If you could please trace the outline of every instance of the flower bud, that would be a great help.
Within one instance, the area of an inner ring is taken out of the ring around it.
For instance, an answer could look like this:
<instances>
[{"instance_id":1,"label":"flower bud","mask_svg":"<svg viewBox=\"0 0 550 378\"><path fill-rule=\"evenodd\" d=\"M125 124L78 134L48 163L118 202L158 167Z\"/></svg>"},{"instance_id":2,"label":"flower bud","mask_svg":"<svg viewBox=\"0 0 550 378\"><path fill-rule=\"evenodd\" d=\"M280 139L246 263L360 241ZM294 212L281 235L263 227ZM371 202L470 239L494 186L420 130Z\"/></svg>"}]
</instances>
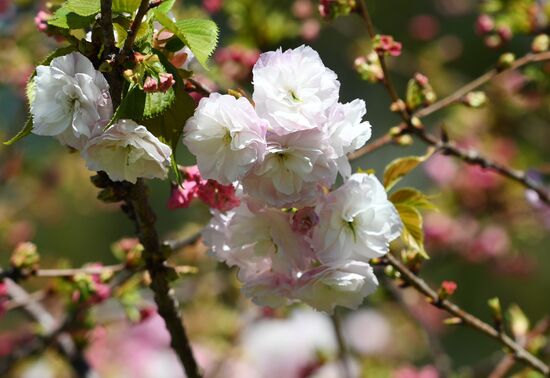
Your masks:
<instances>
[{"instance_id":1,"label":"flower bud","mask_svg":"<svg viewBox=\"0 0 550 378\"><path fill-rule=\"evenodd\" d=\"M532 51L535 53L541 53L549 50L550 46L550 37L546 34L541 34L537 36L536 36L533 41L531 47Z\"/></svg>"},{"instance_id":2,"label":"flower bud","mask_svg":"<svg viewBox=\"0 0 550 378\"><path fill-rule=\"evenodd\" d=\"M529 320L519 306L513 304L509 307L508 311L510 322L510 328L512 332L516 339L520 339L525 337L529 330Z\"/></svg>"},{"instance_id":3,"label":"flower bud","mask_svg":"<svg viewBox=\"0 0 550 378\"><path fill-rule=\"evenodd\" d=\"M378 56L375 52L370 52L366 57L362 56L355 59L354 63L354 67L357 72L361 75L362 79L374 83L383 81L384 77L383 71L380 64Z\"/></svg>"},{"instance_id":4,"label":"flower bud","mask_svg":"<svg viewBox=\"0 0 550 378\"><path fill-rule=\"evenodd\" d=\"M433 89L430 84L428 78L424 75L417 72L409 82L407 87L406 100L407 107L411 110L414 110L420 107L426 106L432 104L436 99L436 95Z\"/></svg>"},{"instance_id":5,"label":"flower bud","mask_svg":"<svg viewBox=\"0 0 550 378\"><path fill-rule=\"evenodd\" d=\"M476 22L476 31L481 35L486 34L490 32L494 29L495 25L493 20L489 15L485 14L481 14L478 18Z\"/></svg>"},{"instance_id":6,"label":"flower bud","mask_svg":"<svg viewBox=\"0 0 550 378\"><path fill-rule=\"evenodd\" d=\"M488 300L488 305L491 311L495 323L499 328L502 323L502 310L499 298L495 297Z\"/></svg>"},{"instance_id":7,"label":"flower bud","mask_svg":"<svg viewBox=\"0 0 550 378\"><path fill-rule=\"evenodd\" d=\"M320 0L319 5L319 12L322 18L329 20L333 19L340 16L344 16L349 14L356 8L356 4L355 0Z\"/></svg>"},{"instance_id":8,"label":"flower bud","mask_svg":"<svg viewBox=\"0 0 550 378\"><path fill-rule=\"evenodd\" d=\"M407 134L397 137L395 140L396 143L401 146L410 146L412 145L414 141L412 137L409 135Z\"/></svg>"},{"instance_id":9,"label":"flower bud","mask_svg":"<svg viewBox=\"0 0 550 378\"><path fill-rule=\"evenodd\" d=\"M438 295L440 300L444 300L453 295L457 288L457 284L453 281L448 281L446 280L441 283L438 293Z\"/></svg>"},{"instance_id":10,"label":"flower bud","mask_svg":"<svg viewBox=\"0 0 550 378\"><path fill-rule=\"evenodd\" d=\"M394 40L393 36L387 35L376 35L373 41L375 51L380 54L395 56L399 56L401 54L402 44Z\"/></svg>"},{"instance_id":11,"label":"flower bud","mask_svg":"<svg viewBox=\"0 0 550 378\"><path fill-rule=\"evenodd\" d=\"M303 235L310 233L314 227L318 224L320 219L318 215L313 207L306 207L297 211L292 218L292 225L291 227L293 231Z\"/></svg>"},{"instance_id":12,"label":"flower bud","mask_svg":"<svg viewBox=\"0 0 550 378\"><path fill-rule=\"evenodd\" d=\"M485 92L481 91L473 91L466 94L463 99L463 103L467 106L473 108L479 108L485 106L487 99Z\"/></svg>"},{"instance_id":13,"label":"flower bud","mask_svg":"<svg viewBox=\"0 0 550 378\"><path fill-rule=\"evenodd\" d=\"M13 268L18 270L23 276L27 276L33 273L38 269L40 258L39 254L37 253L37 249L36 245L30 242L25 242L17 245L10 259L10 263Z\"/></svg>"},{"instance_id":14,"label":"flower bud","mask_svg":"<svg viewBox=\"0 0 550 378\"><path fill-rule=\"evenodd\" d=\"M125 262L126 266L130 267L134 267L138 266L141 262L141 256L144 248L137 238L124 238L115 243L111 245L111 249L114 255L120 260Z\"/></svg>"},{"instance_id":15,"label":"flower bud","mask_svg":"<svg viewBox=\"0 0 550 378\"><path fill-rule=\"evenodd\" d=\"M515 55L512 53L503 53L499 58L497 64L497 70L501 71L507 69L511 67L515 60Z\"/></svg>"}]
</instances>

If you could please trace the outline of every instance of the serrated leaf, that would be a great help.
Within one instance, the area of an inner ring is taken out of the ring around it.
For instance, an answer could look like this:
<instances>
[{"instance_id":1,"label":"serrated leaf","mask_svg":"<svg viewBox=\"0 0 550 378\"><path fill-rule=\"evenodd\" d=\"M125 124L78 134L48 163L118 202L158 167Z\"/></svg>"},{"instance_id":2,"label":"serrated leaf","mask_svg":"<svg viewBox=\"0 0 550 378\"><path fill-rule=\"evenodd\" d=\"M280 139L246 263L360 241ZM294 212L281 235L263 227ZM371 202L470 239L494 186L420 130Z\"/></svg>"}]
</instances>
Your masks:
<instances>
[{"instance_id":1,"label":"serrated leaf","mask_svg":"<svg viewBox=\"0 0 550 378\"><path fill-rule=\"evenodd\" d=\"M67 6L69 10L81 16L88 16L96 14L100 12L101 7L100 0L67 0Z\"/></svg>"},{"instance_id":2,"label":"serrated leaf","mask_svg":"<svg viewBox=\"0 0 550 378\"><path fill-rule=\"evenodd\" d=\"M400 158L396 159L389 164L386 168L384 172L384 176L383 180L386 191L390 191L393 186L398 182L408 173L431 156L434 150L430 148L427 153L423 156L412 156Z\"/></svg>"},{"instance_id":3,"label":"serrated leaf","mask_svg":"<svg viewBox=\"0 0 550 378\"><path fill-rule=\"evenodd\" d=\"M141 2L140 0L113 0L112 6L113 12L115 12L122 13L120 12L132 13L136 11L139 7Z\"/></svg>"},{"instance_id":4,"label":"serrated leaf","mask_svg":"<svg viewBox=\"0 0 550 378\"><path fill-rule=\"evenodd\" d=\"M175 22L165 13L158 9L155 13L157 20L167 29L175 35L192 51L196 58L203 67L207 68L206 63L208 59L213 52L217 44L218 34L218 27L214 21L203 19L188 19Z\"/></svg>"},{"instance_id":5,"label":"serrated leaf","mask_svg":"<svg viewBox=\"0 0 550 378\"><path fill-rule=\"evenodd\" d=\"M15 143L30 134L32 130L33 124L33 120L31 115L28 119L21 130L13 137L9 140L2 143L5 145L11 145ZM68 46L57 49L46 57L39 65L49 65L54 58L61 56L67 55L75 50L74 46ZM36 70L34 70L27 83L26 90L26 94L29 106L33 103L35 95L35 85L34 78L36 74Z\"/></svg>"},{"instance_id":6,"label":"serrated leaf","mask_svg":"<svg viewBox=\"0 0 550 378\"><path fill-rule=\"evenodd\" d=\"M86 28L92 24L94 20L94 15L84 16L75 13L65 5L57 10L54 14L52 18L49 19L47 23L52 26L64 29L82 29Z\"/></svg>"},{"instance_id":7,"label":"serrated leaf","mask_svg":"<svg viewBox=\"0 0 550 378\"><path fill-rule=\"evenodd\" d=\"M419 209L433 210L437 210L437 207L431 202L429 197L423 193L416 189L412 188L403 188L396 191L390 195L389 199L394 205L401 204L413 207Z\"/></svg>"},{"instance_id":8,"label":"serrated leaf","mask_svg":"<svg viewBox=\"0 0 550 378\"><path fill-rule=\"evenodd\" d=\"M430 259L424 248L424 238L422 221L422 216L418 210L411 206L400 204L395 205L395 206L403 223L404 228L401 235L402 240L409 248L413 249L423 256L426 259Z\"/></svg>"}]
</instances>

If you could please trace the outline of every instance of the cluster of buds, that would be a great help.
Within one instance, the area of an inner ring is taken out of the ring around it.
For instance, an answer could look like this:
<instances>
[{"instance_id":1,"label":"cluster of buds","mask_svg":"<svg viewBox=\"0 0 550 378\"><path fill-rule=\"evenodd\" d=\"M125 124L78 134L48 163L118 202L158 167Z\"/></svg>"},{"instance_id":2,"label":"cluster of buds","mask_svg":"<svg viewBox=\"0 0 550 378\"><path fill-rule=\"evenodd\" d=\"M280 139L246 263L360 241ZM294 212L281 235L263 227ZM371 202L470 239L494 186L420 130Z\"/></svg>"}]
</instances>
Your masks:
<instances>
[{"instance_id":1,"label":"cluster of buds","mask_svg":"<svg viewBox=\"0 0 550 378\"><path fill-rule=\"evenodd\" d=\"M429 82L429 80L424 74L416 73L412 79L408 83L406 95L406 105L410 110L414 110L420 107L427 106L431 104L435 101L437 97L432 87Z\"/></svg>"},{"instance_id":2,"label":"cluster of buds","mask_svg":"<svg viewBox=\"0 0 550 378\"><path fill-rule=\"evenodd\" d=\"M400 56L402 48L402 43L394 40L393 36L387 35L376 35L373 41L373 47L375 51L379 54L395 56Z\"/></svg>"},{"instance_id":3,"label":"cluster of buds","mask_svg":"<svg viewBox=\"0 0 550 378\"><path fill-rule=\"evenodd\" d=\"M39 266L40 258L39 254L37 253L37 249L36 245L30 242L25 242L17 245L11 256L10 260L10 264L14 270L18 271L18 274L24 277L31 275L37 271Z\"/></svg>"},{"instance_id":4,"label":"cluster of buds","mask_svg":"<svg viewBox=\"0 0 550 378\"><path fill-rule=\"evenodd\" d=\"M115 257L124 262L127 267L132 268L139 266L141 263L141 258L144 248L137 238L124 238L116 242L111 245L111 249Z\"/></svg>"},{"instance_id":5,"label":"cluster of buds","mask_svg":"<svg viewBox=\"0 0 550 378\"><path fill-rule=\"evenodd\" d=\"M319 12L322 18L329 20L333 19L340 16L345 16L349 14L356 9L356 0L320 0L319 5Z\"/></svg>"},{"instance_id":6,"label":"cluster of buds","mask_svg":"<svg viewBox=\"0 0 550 378\"><path fill-rule=\"evenodd\" d=\"M370 82L375 83L380 82L384 80L384 75L379 59L378 55L373 51L365 56L361 56L356 58L354 62L354 66L356 71L360 74L362 79Z\"/></svg>"},{"instance_id":7,"label":"cluster of buds","mask_svg":"<svg viewBox=\"0 0 550 378\"><path fill-rule=\"evenodd\" d=\"M112 276L112 271L106 270L99 274L93 274L79 273L74 275L71 280L72 287L71 298L72 302L76 304L97 304L103 302L111 296L111 289L107 283ZM101 264L92 264L91 267L101 267Z\"/></svg>"},{"instance_id":8,"label":"cluster of buds","mask_svg":"<svg viewBox=\"0 0 550 378\"><path fill-rule=\"evenodd\" d=\"M173 184L170 198L167 205L169 209L187 208L193 199L199 198L211 208L226 212L240 205L240 201L237 196L235 187L231 184L227 185L223 185L216 181L211 179L206 180L202 178L197 166L192 166L188 167L182 167L181 170L184 180L181 185Z\"/></svg>"},{"instance_id":9,"label":"cluster of buds","mask_svg":"<svg viewBox=\"0 0 550 378\"><path fill-rule=\"evenodd\" d=\"M485 45L491 48L497 48L502 46L503 44L511 39L513 35L512 31L509 26L504 24L498 25L495 22L492 17L486 14L481 14L478 18L476 24L476 30L479 35L483 36Z\"/></svg>"},{"instance_id":10,"label":"cluster of buds","mask_svg":"<svg viewBox=\"0 0 550 378\"><path fill-rule=\"evenodd\" d=\"M124 70L124 77L130 82L139 85L146 93L165 92L171 88L175 83L175 79L171 73L167 73L160 62L159 57L155 54L150 54L144 55L137 52L134 54L135 68Z\"/></svg>"}]
</instances>

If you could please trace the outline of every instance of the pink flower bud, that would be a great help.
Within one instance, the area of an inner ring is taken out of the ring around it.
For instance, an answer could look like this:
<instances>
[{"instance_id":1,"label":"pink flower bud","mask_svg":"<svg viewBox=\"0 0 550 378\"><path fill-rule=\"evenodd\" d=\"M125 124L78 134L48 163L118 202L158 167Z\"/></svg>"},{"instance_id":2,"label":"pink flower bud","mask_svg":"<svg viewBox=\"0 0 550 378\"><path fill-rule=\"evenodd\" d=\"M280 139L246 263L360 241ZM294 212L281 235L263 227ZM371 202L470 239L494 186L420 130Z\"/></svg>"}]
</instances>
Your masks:
<instances>
[{"instance_id":1,"label":"pink flower bud","mask_svg":"<svg viewBox=\"0 0 550 378\"><path fill-rule=\"evenodd\" d=\"M495 27L493 19L488 15L487 14L483 14L478 17L478 18L476 22L476 30L480 35L486 34L492 31Z\"/></svg>"},{"instance_id":2,"label":"pink flower bud","mask_svg":"<svg viewBox=\"0 0 550 378\"><path fill-rule=\"evenodd\" d=\"M170 73L160 73L159 77L160 81L158 88L159 92L165 92L169 89L175 84L175 80L172 74Z\"/></svg>"},{"instance_id":3,"label":"pink flower bud","mask_svg":"<svg viewBox=\"0 0 550 378\"><path fill-rule=\"evenodd\" d=\"M202 3L203 8L209 13L212 14L217 12L222 9L223 4L223 0L203 0Z\"/></svg>"},{"instance_id":4,"label":"pink flower bud","mask_svg":"<svg viewBox=\"0 0 550 378\"><path fill-rule=\"evenodd\" d=\"M143 87L144 92L148 93L152 93L160 91L159 90L159 85L157 80L151 76L148 76L145 80Z\"/></svg>"},{"instance_id":5,"label":"pink flower bud","mask_svg":"<svg viewBox=\"0 0 550 378\"><path fill-rule=\"evenodd\" d=\"M376 35L374 42L374 48L376 52L381 53L388 54L392 56L398 56L401 54L402 44L399 42L395 41L393 37L389 35Z\"/></svg>"},{"instance_id":6,"label":"pink flower bud","mask_svg":"<svg viewBox=\"0 0 550 378\"><path fill-rule=\"evenodd\" d=\"M315 211L313 207L306 207L297 211L292 218L292 222L291 227L293 231L304 235L310 233L314 227L318 224L320 219L318 215Z\"/></svg>"},{"instance_id":7,"label":"pink flower bud","mask_svg":"<svg viewBox=\"0 0 550 378\"><path fill-rule=\"evenodd\" d=\"M446 280L441 283L441 287L440 290L445 292L447 296L453 295L456 290L458 286L455 281L448 281Z\"/></svg>"},{"instance_id":8,"label":"pink flower bud","mask_svg":"<svg viewBox=\"0 0 550 378\"><path fill-rule=\"evenodd\" d=\"M187 208L193 199L197 197L198 193L198 183L194 181L186 181L180 185L172 185L171 194L167 205L168 209L173 210L180 208Z\"/></svg>"},{"instance_id":9,"label":"pink flower bud","mask_svg":"<svg viewBox=\"0 0 550 378\"><path fill-rule=\"evenodd\" d=\"M48 29L48 25L47 22L49 19L51 15L48 13L42 10L40 10L36 15L34 18L34 21L37 28L40 32L44 32Z\"/></svg>"},{"instance_id":10,"label":"pink flower bud","mask_svg":"<svg viewBox=\"0 0 550 378\"><path fill-rule=\"evenodd\" d=\"M206 183L199 185L198 192L198 197L210 207L222 211L227 211L239 206L240 204L240 200L236 195L235 188L231 185L223 185L214 180L209 179Z\"/></svg>"}]
</instances>

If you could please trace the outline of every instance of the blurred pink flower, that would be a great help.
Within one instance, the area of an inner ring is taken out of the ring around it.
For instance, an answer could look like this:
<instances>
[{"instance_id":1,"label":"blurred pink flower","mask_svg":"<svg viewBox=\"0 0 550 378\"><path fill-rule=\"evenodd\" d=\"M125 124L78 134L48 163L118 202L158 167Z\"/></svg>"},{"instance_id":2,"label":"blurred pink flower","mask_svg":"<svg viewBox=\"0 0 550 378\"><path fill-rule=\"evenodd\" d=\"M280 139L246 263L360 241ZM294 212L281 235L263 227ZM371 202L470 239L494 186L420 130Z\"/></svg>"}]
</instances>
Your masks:
<instances>
[{"instance_id":1,"label":"blurred pink flower","mask_svg":"<svg viewBox=\"0 0 550 378\"><path fill-rule=\"evenodd\" d=\"M301 26L300 34L303 39L307 41L311 41L316 39L317 38L319 34L321 29L321 25L317 19L312 18L304 21Z\"/></svg>"},{"instance_id":2,"label":"blurred pink flower","mask_svg":"<svg viewBox=\"0 0 550 378\"><path fill-rule=\"evenodd\" d=\"M422 14L414 17L409 21L409 30L413 38L423 41L428 41L436 37L439 32L440 27L439 22L434 16L426 14Z\"/></svg>"},{"instance_id":3,"label":"blurred pink flower","mask_svg":"<svg viewBox=\"0 0 550 378\"><path fill-rule=\"evenodd\" d=\"M432 365L428 365L421 368L418 368L410 366L402 367L395 371L393 377L396 378L439 378L439 374L436 368Z\"/></svg>"},{"instance_id":4,"label":"blurred pink flower","mask_svg":"<svg viewBox=\"0 0 550 378\"><path fill-rule=\"evenodd\" d=\"M469 258L476 260L481 259L493 258L505 254L510 249L510 240L506 230L497 225L490 225L483 230L474 240L470 253L468 254Z\"/></svg>"},{"instance_id":5,"label":"blurred pink flower","mask_svg":"<svg viewBox=\"0 0 550 378\"><path fill-rule=\"evenodd\" d=\"M451 158L438 154L433 156L424 164L424 168L429 177L433 180L440 185L447 185L455 178L458 168L456 164Z\"/></svg>"},{"instance_id":6,"label":"blurred pink flower","mask_svg":"<svg viewBox=\"0 0 550 378\"><path fill-rule=\"evenodd\" d=\"M223 5L223 0L202 0L202 5L203 7L207 12L212 14L217 12L220 11Z\"/></svg>"}]
</instances>

